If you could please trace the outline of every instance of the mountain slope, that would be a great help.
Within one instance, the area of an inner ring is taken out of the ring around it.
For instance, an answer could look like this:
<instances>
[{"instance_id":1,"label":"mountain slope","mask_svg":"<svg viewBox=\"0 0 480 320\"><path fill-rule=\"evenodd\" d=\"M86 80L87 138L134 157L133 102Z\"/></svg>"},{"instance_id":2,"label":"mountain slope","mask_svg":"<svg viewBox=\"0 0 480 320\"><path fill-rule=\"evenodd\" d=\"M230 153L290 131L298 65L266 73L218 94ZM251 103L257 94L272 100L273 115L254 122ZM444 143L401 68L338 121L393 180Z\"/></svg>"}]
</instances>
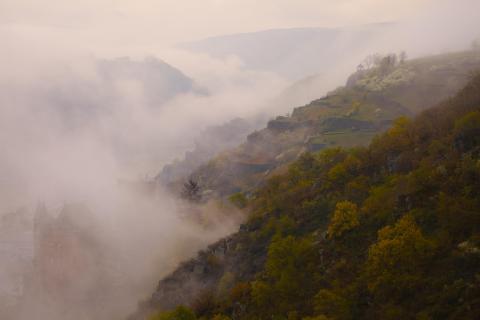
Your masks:
<instances>
[{"instance_id":1,"label":"mountain slope","mask_svg":"<svg viewBox=\"0 0 480 320\"><path fill-rule=\"evenodd\" d=\"M193 150L186 152L183 160L177 160L172 163L165 165L155 179L165 186L185 177L201 165L206 163L213 157L220 152L234 147L242 143L243 139L256 127L255 121L237 118L218 126L211 126L199 133L195 140L195 146Z\"/></svg>"},{"instance_id":2,"label":"mountain slope","mask_svg":"<svg viewBox=\"0 0 480 320\"><path fill-rule=\"evenodd\" d=\"M270 179L249 201L250 219L237 233L211 246L193 259L181 265L173 274L162 280L152 298L144 304L137 317L155 310L171 309L180 304L192 306L195 314L182 307L151 319L175 319L182 314L187 319L318 319L475 319L480 312L480 284L478 271L480 267L480 203L478 197L480 190L480 76L475 76L459 94L422 113L412 121L402 117L386 132L373 140L369 147L346 150L338 148L328 149L318 153L306 153L289 167L288 172Z\"/></svg>"},{"instance_id":3,"label":"mountain slope","mask_svg":"<svg viewBox=\"0 0 480 320\"><path fill-rule=\"evenodd\" d=\"M305 151L317 151L324 148L337 146L348 147L368 144L374 136L389 127L394 119L400 116L417 114L427 106L435 104L457 92L468 81L471 70L480 69L480 52L476 51L428 57L409 61L388 67L384 70L381 66L367 70L360 71L350 77L347 86L337 89L326 96L302 107L295 108L291 115L279 117L269 122L267 127L249 135L246 142L238 147L222 153L192 172L189 176L172 183L171 187L179 192L185 180L190 179L197 181L208 198L212 196L227 197L237 192L244 192L247 196L267 178L286 170L286 165L297 158Z\"/></svg>"}]
</instances>

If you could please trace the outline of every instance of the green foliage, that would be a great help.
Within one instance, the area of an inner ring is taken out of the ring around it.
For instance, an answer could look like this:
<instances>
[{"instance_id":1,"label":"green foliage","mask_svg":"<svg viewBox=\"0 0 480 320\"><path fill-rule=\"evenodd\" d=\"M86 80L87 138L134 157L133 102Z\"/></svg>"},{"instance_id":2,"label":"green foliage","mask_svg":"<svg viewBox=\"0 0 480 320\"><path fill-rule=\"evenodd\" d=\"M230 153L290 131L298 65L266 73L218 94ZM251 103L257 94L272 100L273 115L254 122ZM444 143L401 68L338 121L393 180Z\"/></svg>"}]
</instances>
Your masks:
<instances>
[{"instance_id":1,"label":"green foliage","mask_svg":"<svg viewBox=\"0 0 480 320\"><path fill-rule=\"evenodd\" d=\"M305 298L306 293L310 291L315 281L315 258L314 245L310 239L297 239L291 236L283 238L279 238L273 241L269 247L267 260L265 266L265 279L252 282L252 297L258 309L273 314L286 314L299 308L304 308L306 303Z\"/></svg>"},{"instance_id":2,"label":"green foliage","mask_svg":"<svg viewBox=\"0 0 480 320\"><path fill-rule=\"evenodd\" d=\"M292 274L288 274L306 267L311 257L313 243L308 239L296 239L289 235L288 237L279 239L273 242L270 246L268 252L268 258L265 266L267 274L274 279L281 280L285 279L287 275L294 275Z\"/></svg>"},{"instance_id":3,"label":"green foliage","mask_svg":"<svg viewBox=\"0 0 480 320\"><path fill-rule=\"evenodd\" d=\"M221 314L219 314L215 315L212 319L213 320L230 320L231 318L225 315Z\"/></svg>"},{"instance_id":4,"label":"green foliage","mask_svg":"<svg viewBox=\"0 0 480 320\"><path fill-rule=\"evenodd\" d=\"M236 247L222 261L222 271L215 279L217 294L206 299L202 308L194 309L199 317L211 318L218 313L239 320L262 319L302 319L306 320L355 319L477 319L480 311L480 143L478 131L480 125L480 75L457 96L411 120L404 118L398 119L391 128L372 142L369 147L347 150L339 148L328 149L318 153L305 153L282 174L271 178L254 195L247 206L254 211L240 232L230 238Z\"/></svg>"},{"instance_id":5,"label":"green foliage","mask_svg":"<svg viewBox=\"0 0 480 320\"><path fill-rule=\"evenodd\" d=\"M178 306L175 310L167 312L164 312L158 313L150 317L149 320L195 320L197 319L194 313L188 308L183 306Z\"/></svg>"},{"instance_id":6,"label":"green foliage","mask_svg":"<svg viewBox=\"0 0 480 320\"><path fill-rule=\"evenodd\" d=\"M366 264L366 272L369 280L368 287L370 291L379 296L388 295L390 299L395 292L399 292L399 295L417 289L422 282L424 269L433 252L433 246L423 235L411 215L406 215L399 220L394 226L387 226L378 231L378 241L369 248L368 257Z\"/></svg>"},{"instance_id":7,"label":"green foliage","mask_svg":"<svg viewBox=\"0 0 480 320\"><path fill-rule=\"evenodd\" d=\"M192 308L196 315L200 317L212 315L216 308L216 303L214 294L215 293L210 290L202 290L198 295L192 305Z\"/></svg>"},{"instance_id":8,"label":"green foliage","mask_svg":"<svg viewBox=\"0 0 480 320\"><path fill-rule=\"evenodd\" d=\"M220 299L221 299L228 296L228 294L232 288L235 283L235 275L231 272L226 271L220 279L218 284L217 286L217 290L216 294L219 300Z\"/></svg>"},{"instance_id":9,"label":"green foliage","mask_svg":"<svg viewBox=\"0 0 480 320\"><path fill-rule=\"evenodd\" d=\"M243 193L239 192L234 194L229 197L229 201L237 207L241 209L245 208L246 207L248 202L247 199Z\"/></svg>"},{"instance_id":10,"label":"green foliage","mask_svg":"<svg viewBox=\"0 0 480 320\"><path fill-rule=\"evenodd\" d=\"M337 203L335 210L328 229L328 234L330 238L336 238L341 237L344 233L349 231L355 228L360 224L358 216L358 210L357 205L349 201L342 201Z\"/></svg>"},{"instance_id":11,"label":"green foliage","mask_svg":"<svg viewBox=\"0 0 480 320\"><path fill-rule=\"evenodd\" d=\"M474 146L478 145L480 141L480 111L475 111L467 114L461 118L455 121L455 139L459 145L464 148L469 149Z\"/></svg>"},{"instance_id":12,"label":"green foliage","mask_svg":"<svg viewBox=\"0 0 480 320\"><path fill-rule=\"evenodd\" d=\"M336 294L330 290L326 289L321 289L315 297L315 312L324 316L332 316L336 319L348 319L350 314L348 301L340 295Z\"/></svg>"},{"instance_id":13,"label":"green foliage","mask_svg":"<svg viewBox=\"0 0 480 320\"><path fill-rule=\"evenodd\" d=\"M464 131L477 130L480 126L480 112L478 111L474 111L467 114L461 118L455 121L455 129L456 133Z\"/></svg>"},{"instance_id":14,"label":"green foliage","mask_svg":"<svg viewBox=\"0 0 480 320\"><path fill-rule=\"evenodd\" d=\"M230 294L230 300L236 303L246 302L245 301L249 298L251 291L251 287L250 283L240 282L239 282L235 284L235 286L231 289Z\"/></svg>"},{"instance_id":15,"label":"green foliage","mask_svg":"<svg viewBox=\"0 0 480 320\"><path fill-rule=\"evenodd\" d=\"M259 234L261 238L281 237L291 235L295 229L295 223L289 216L283 216L279 218L270 217L265 225Z\"/></svg>"}]
</instances>

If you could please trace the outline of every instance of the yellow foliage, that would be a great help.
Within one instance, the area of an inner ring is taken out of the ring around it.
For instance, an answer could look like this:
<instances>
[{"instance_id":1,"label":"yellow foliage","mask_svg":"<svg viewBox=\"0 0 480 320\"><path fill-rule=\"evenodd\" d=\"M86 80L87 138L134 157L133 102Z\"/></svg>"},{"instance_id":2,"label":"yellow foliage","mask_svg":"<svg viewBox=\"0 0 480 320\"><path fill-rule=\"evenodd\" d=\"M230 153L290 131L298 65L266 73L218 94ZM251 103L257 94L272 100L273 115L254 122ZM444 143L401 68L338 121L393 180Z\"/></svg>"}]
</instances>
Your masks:
<instances>
[{"instance_id":1,"label":"yellow foliage","mask_svg":"<svg viewBox=\"0 0 480 320\"><path fill-rule=\"evenodd\" d=\"M343 319L348 318L349 310L347 301L344 298L330 290L326 289L321 289L315 297L315 311L322 315L319 317L325 317L325 319L329 319L325 315L331 316L333 315L337 316L334 318Z\"/></svg>"},{"instance_id":2,"label":"yellow foliage","mask_svg":"<svg viewBox=\"0 0 480 320\"><path fill-rule=\"evenodd\" d=\"M311 317L306 317L301 320L329 320L329 318L328 318L324 315L317 315L319 316Z\"/></svg>"},{"instance_id":3,"label":"yellow foliage","mask_svg":"<svg viewBox=\"0 0 480 320\"><path fill-rule=\"evenodd\" d=\"M399 290L406 289L414 286L416 281L421 280L421 266L429 255L431 247L430 242L425 238L415 222L413 216L406 215L393 226L386 226L378 232L378 241L370 247L368 254L367 266L366 270L368 275L371 279L368 286L370 290L375 291L384 287L394 288Z\"/></svg>"},{"instance_id":4,"label":"yellow foliage","mask_svg":"<svg viewBox=\"0 0 480 320\"><path fill-rule=\"evenodd\" d=\"M336 208L328 228L328 234L330 238L334 238L342 236L344 233L353 229L359 225L358 213L358 209L357 205L349 201L341 201L336 204Z\"/></svg>"}]
</instances>

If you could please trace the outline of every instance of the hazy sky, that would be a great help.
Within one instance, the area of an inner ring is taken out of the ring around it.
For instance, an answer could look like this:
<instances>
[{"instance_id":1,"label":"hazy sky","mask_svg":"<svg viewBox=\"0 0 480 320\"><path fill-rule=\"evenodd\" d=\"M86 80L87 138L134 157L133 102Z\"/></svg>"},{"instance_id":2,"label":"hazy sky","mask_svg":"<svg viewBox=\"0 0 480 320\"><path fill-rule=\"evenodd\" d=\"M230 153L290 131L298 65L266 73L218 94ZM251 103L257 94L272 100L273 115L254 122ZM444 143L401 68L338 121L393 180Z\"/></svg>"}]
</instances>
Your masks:
<instances>
[{"instance_id":1,"label":"hazy sky","mask_svg":"<svg viewBox=\"0 0 480 320\"><path fill-rule=\"evenodd\" d=\"M430 5L444 0L264 0L103 0L64 1L50 0L1 0L0 5L0 23L3 28L12 29L24 36L34 30L59 41L70 41L98 50L110 48L128 47L130 50L135 47L145 47L159 43L166 44L223 34L255 31L272 28L311 27L315 26L330 27L399 20L416 15Z\"/></svg>"}]
</instances>

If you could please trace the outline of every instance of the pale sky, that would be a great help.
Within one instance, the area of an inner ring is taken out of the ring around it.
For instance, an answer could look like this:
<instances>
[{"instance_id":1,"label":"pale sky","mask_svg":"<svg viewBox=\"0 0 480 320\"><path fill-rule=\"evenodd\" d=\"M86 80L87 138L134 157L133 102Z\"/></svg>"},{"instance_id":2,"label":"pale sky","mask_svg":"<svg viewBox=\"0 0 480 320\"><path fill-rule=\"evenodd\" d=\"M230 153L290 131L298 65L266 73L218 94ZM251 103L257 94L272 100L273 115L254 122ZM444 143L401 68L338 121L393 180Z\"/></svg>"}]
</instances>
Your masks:
<instances>
[{"instance_id":1,"label":"pale sky","mask_svg":"<svg viewBox=\"0 0 480 320\"><path fill-rule=\"evenodd\" d=\"M166 44L197 39L217 35L277 28L304 27L334 27L400 20L413 16L432 4L444 0L264 0L79 0L75 1L71 0L1 0L0 5L0 26L24 30L42 30L57 34L67 34L78 41L83 40L93 46L130 46L143 45L154 42L161 42Z\"/></svg>"}]
</instances>

